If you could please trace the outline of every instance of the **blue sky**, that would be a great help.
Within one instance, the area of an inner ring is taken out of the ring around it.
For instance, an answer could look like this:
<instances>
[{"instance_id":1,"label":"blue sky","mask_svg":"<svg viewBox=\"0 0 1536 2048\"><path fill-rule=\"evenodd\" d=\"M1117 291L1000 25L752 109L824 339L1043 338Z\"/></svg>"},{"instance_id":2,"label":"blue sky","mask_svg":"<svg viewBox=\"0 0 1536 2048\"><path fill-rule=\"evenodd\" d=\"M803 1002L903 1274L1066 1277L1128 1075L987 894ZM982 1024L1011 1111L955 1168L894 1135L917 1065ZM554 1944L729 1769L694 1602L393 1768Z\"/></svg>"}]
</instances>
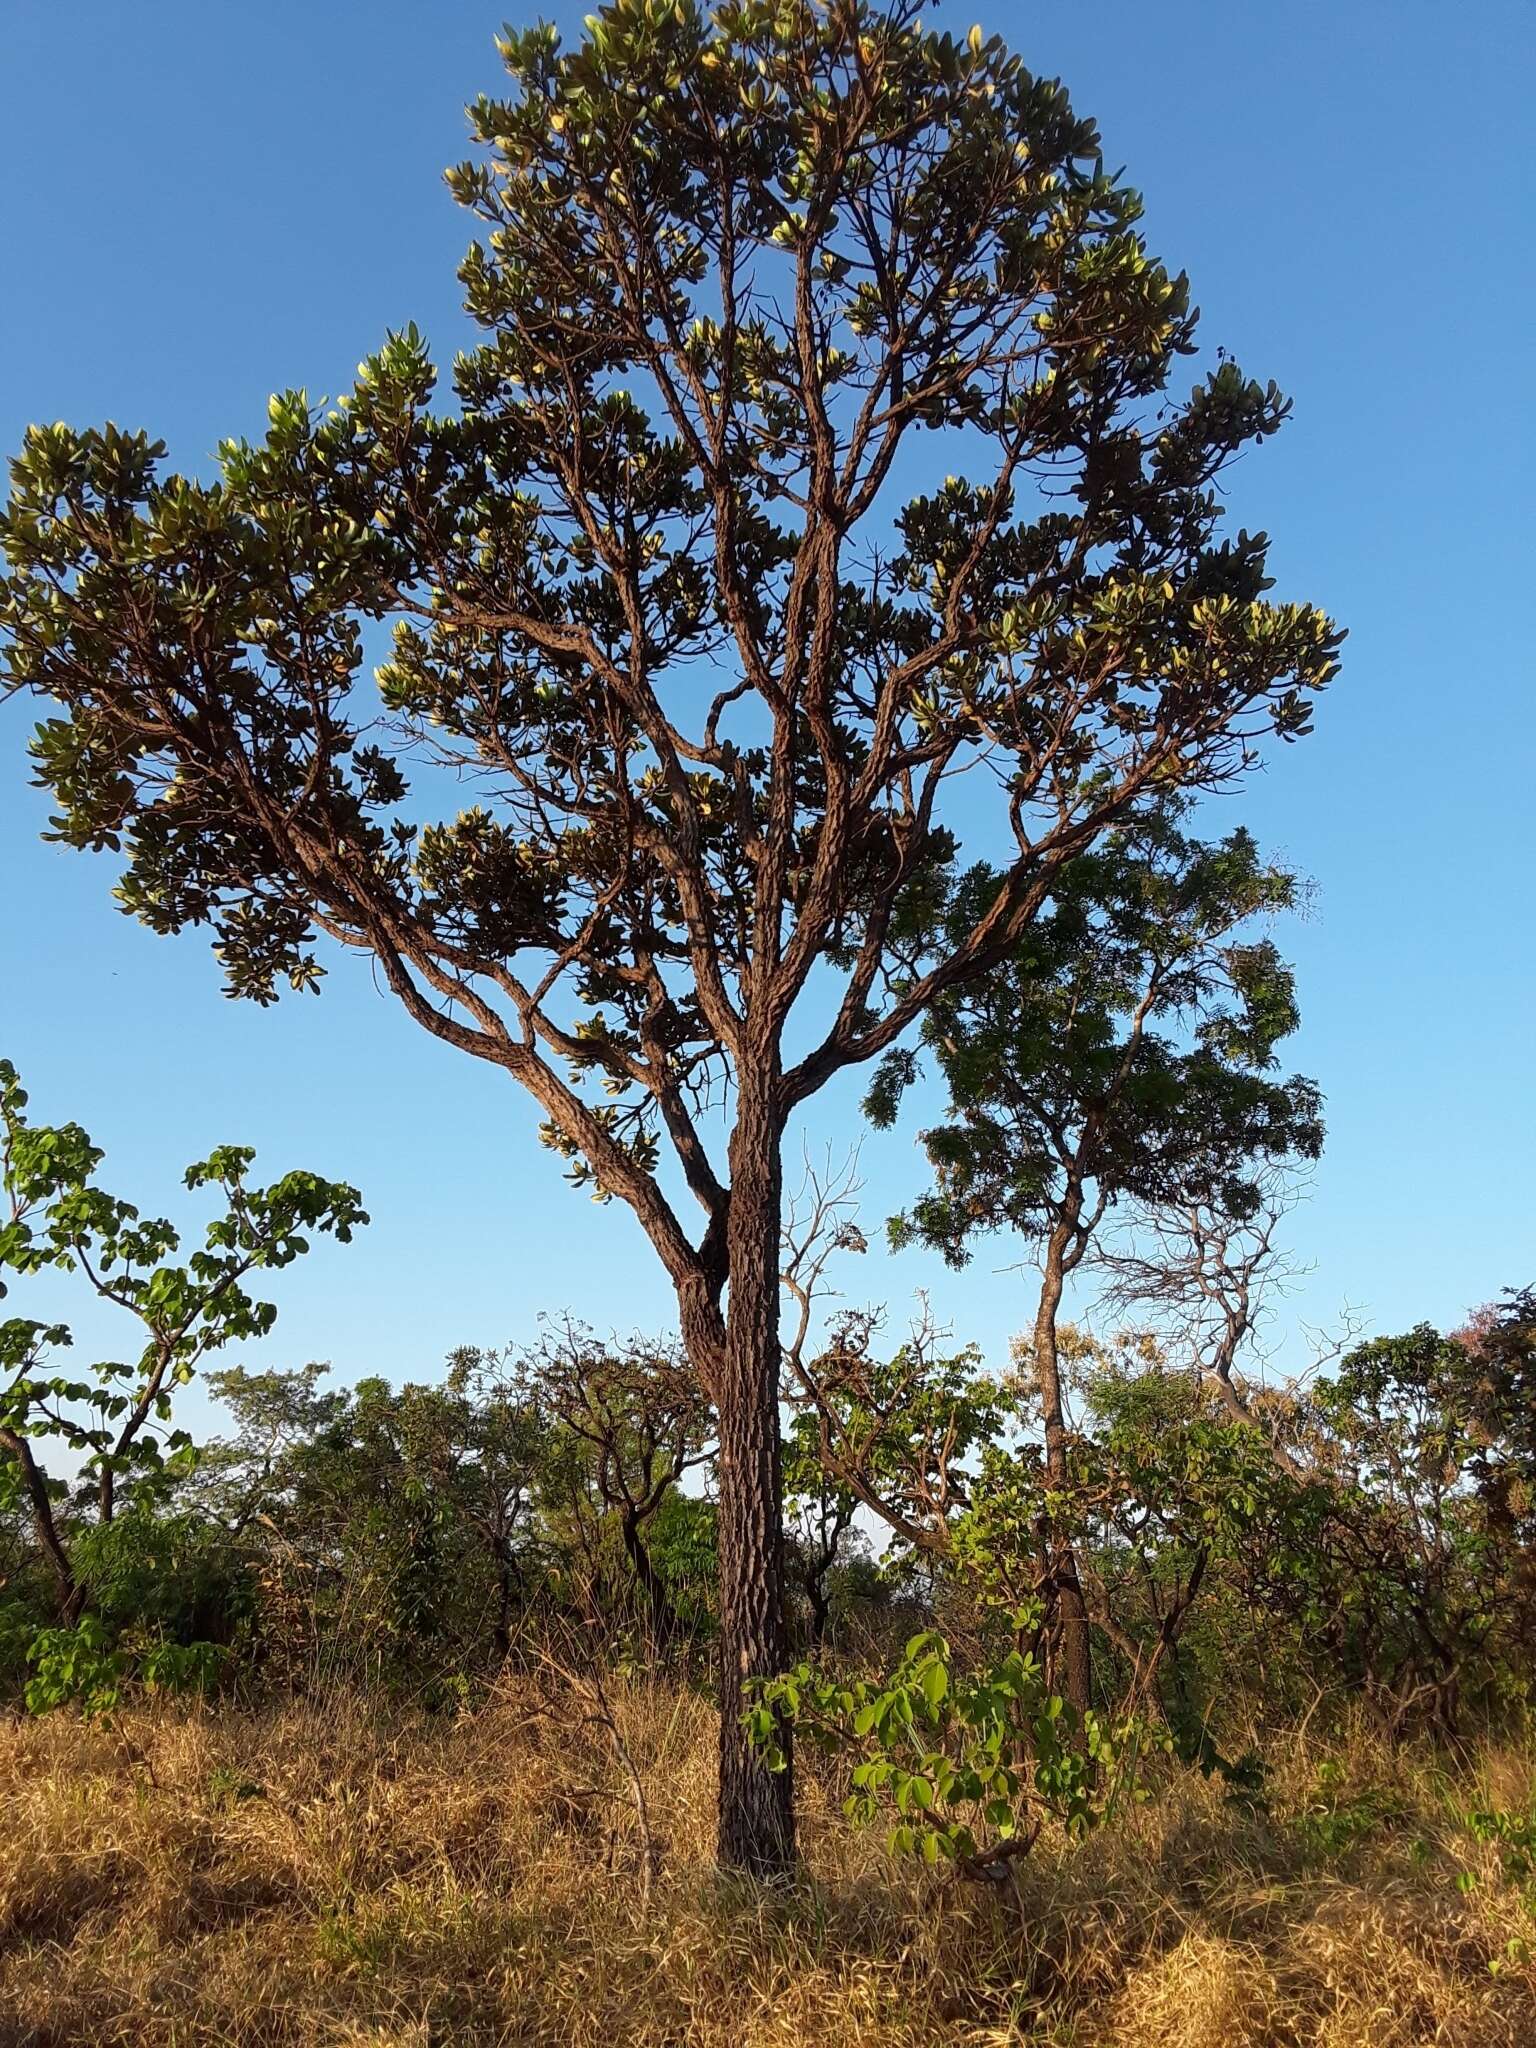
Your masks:
<instances>
[{"instance_id":1,"label":"blue sky","mask_svg":"<svg viewBox=\"0 0 1536 2048\"><path fill-rule=\"evenodd\" d=\"M1271 531L1280 593L1323 603L1351 628L1344 672L1306 743L1284 752L1238 807L1265 845L1316 879L1315 909L1281 938L1298 966L1305 1023L1292 1057L1328 1094L1330 1146L1292 1241L1311 1271L1289 1313L1326 1324L1350 1301L1378 1328L1442 1319L1536 1273L1532 732L1529 609L1533 443L1529 353L1536 312L1529 104L1536 26L1530 0L1482 0L1457 10L1410 0L1011 6L937 8L940 25L1002 31L1035 70L1061 75L1145 196L1151 246L1193 277L1206 339L1295 395L1294 423L1231 476L1232 520ZM473 0L263 0L245 9L179 0L8 0L0 15L0 279L0 448L11 451L32 419L148 425L194 470L224 435L260 432L270 390L338 391L388 327L415 318L444 359L465 334L453 272L469 234L439 175L467 150L463 102L497 83L497 10ZM271 1170L304 1164L356 1180L376 1220L349 1250L323 1249L279 1280L280 1322L265 1363L331 1359L339 1375L428 1375L450 1345L527 1335L541 1307L627 1327L666 1323L669 1294L635 1225L566 1188L513 1084L423 1037L356 967L269 1012L227 1002L201 939L157 940L111 908L109 866L39 844L45 806L24 770L25 708L0 706L0 1045L24 1071L39 1118L79 1117L109 1149L108 1185L162 1209L186 1161L227 1138L255 1143ZM919 1255L874 1256L845 1273L849 1293L904 1305L925 1285L939 1317L998 1356L1029 1302L1004 1244L958 1279ZM865 1224L872 1229L922 1183L911 1127L864 1145ZM852 1136L854 1088L826 1102L815 1141ZM568 30L581 8L544 6Z\"/></svg>"}]
</instances>

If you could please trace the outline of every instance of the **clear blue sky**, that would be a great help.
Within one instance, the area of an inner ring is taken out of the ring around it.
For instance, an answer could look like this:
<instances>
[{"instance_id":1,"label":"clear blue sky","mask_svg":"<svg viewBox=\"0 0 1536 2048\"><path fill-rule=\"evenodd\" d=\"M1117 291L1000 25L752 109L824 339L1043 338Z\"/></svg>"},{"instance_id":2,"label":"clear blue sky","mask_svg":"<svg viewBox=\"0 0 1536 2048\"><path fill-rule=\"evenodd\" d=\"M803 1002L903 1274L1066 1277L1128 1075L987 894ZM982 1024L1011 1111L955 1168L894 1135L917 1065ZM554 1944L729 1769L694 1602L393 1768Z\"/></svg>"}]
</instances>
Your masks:
<instances>
[{"instance_id":1,"label":"clear blue sky","mask_svg":"<svg viewBox=\"0 0 1536 2048\"><path fill-rule=\"evenodd\" d=\"M1241 806L1265 844L1317 879L1316 911L1285 938L1300 972L1306 1024L1293 1061L1327 1090L1330 1147L1293 1241L1314 1269L1294 1310L1322 1322L1350 1300L1379 1328L1444 1318L1536 1273L1532 669L1532 335L1536 325L1530 89L1536 70L1536 8L1527 0L1312 0L1008 5L976 9L1039 71L1060 74L1146 196L1153 248L1192 273L1207 340L1295 394L1296 421L1232 478L1233 519L1270 530L1282 593L1324 603L1351 628L1344 674L1307 743L1287 751ZM497 9L474 0L8 1L0 12L0 447L11 452L32 419L150 426L184 468L204 467L222 435L259 432L269 391L294 384L333 394L390 326L415 318L445 358L463 335L453 271L469 235L439 176L465 149L464 101L497 85ZM341 1376L427 1374L451 1344L526 1334L542 1306L628 1327L666 1322L669 1296L634 1224L566 1189L512 1083L425 1038L355 969L267 1013L224 1001L204 942L158 940L112 910L109 865L39 845L44 800L26 784L23 707L0 711L0 1045L24 1070L39 1117L77 1115L110 1150L109 1184L163 1207L185 1161L226 1138L254 1142L272 1170L301 1163L357 1180L376 1220L349 1251L323 1250L280 1280L282 1317L265 1362L331 1359ZM960 1280L915 1255L852 1267L848 1288L899 1306L925 1284L941 1317L998 1353L1026 1307L1002 1247ZM864 1147L870 1228L921 1183L910 1129ZM822 1130L836 1141L854 1128L848 1093L828 1105ZM977 5L936 11L963 32ZM569 30L582 10L544 5Z\"/></svg>"}]
</instances>

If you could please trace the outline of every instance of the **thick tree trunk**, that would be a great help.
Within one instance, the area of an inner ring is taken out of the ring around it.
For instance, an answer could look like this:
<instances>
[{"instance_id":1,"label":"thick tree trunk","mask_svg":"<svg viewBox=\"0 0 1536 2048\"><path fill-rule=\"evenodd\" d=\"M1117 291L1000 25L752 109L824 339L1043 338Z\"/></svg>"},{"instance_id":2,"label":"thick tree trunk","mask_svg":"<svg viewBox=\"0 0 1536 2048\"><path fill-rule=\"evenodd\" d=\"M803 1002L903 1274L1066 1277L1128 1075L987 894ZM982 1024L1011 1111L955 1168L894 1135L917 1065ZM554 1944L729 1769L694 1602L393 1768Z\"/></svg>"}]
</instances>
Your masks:
<instances>
[{"instance_id":1,"label":"thick tree trunk","mask_svg":"<svg viewBox=\"0 0 1536 2048\"><path fill-rule=\"evenodd\" d=\"M715 1388L719 1429L720 1771L718 1852L722 1865L770 1878L791 1870L795 1856L792 1770L769 1771L747 1740L742 1724L750 1680L780 1674L786 1662L779 1414L779 1283L781 1203L780 1133L771 1071L742 1075L731 1152L728 1295L724 1357ZM788 1730L781 1739L788 1757Z\"/></svg>"},{"instance_id":2,"label":"thick tree trunk","mask_svg":"<svg viewBox=\"0 0 1536 2048\"><path fill-rule=\"evenodd\" d=\"M1064 1283L1067 1233L1059 1227L1048 1242L1033 1342L1035 1372L1042 1406L1047 1482L1053 1490L1064 1489L1068 1478L1068 1444L1061 1388L1057 1328ZM1054 1527L1046 1529L1048 1619L1054 1618L1060 1647L1059 1691L1081 1718L1092 1702L1091 1628L1081 1589L1075 1554L1070 1538Z\"/></svg>"}]
</instances>

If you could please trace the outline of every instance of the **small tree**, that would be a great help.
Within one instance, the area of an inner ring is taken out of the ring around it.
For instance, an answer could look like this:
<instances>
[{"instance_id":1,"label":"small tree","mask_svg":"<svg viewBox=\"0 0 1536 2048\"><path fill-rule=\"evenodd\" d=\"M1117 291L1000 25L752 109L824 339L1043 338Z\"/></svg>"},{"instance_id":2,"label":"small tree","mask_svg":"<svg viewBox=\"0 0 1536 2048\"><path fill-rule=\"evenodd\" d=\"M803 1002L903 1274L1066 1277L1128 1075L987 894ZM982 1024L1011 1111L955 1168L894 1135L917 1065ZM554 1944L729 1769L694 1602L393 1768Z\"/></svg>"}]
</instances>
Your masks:
<instances>
[{"instance_id":1,"label":"small tree","mask_svg":"<svg viewBox=\"0 0 1536 2048\"><path fill-rule=\"evenodd\" d=\"M485 342L455 364L456 413L432 412L433 368L414 328L392 337L332 412L280 395L264 443L226 442L211 486L162 472L162 447L142 434L35 427L14 467L0 613L11 683L59 703L34 744L68 844L124 851L123 905L158 930L211 927L233 992L260 1001L319 981L318 934L367 957L420 1026L531 1090L576 1178L633 1208L677 1292L683 1341L720 1422L721 1852L725 1862L773 1872L793 1857L791 1774L766 1772L740 1726L744 1682L783 1665L778 1418L781 1143L788 1120L839 1071L884 1053L939 995L1013 951L1067 863L1156 793L1230 783L1267 735L1305 732L1312 695L1333 676L1340 635L1317 610L1267 601L1263 536L1220 540L1216 475L1284 422L1287 401L1225 363L1182 401L1166 390L1196 331L1187 284L1147 255L1135 193L1104 170L1097 131L995 39L929 33L913 0L730 0L707 21L694 0L613 0L568 56L546 26L502 39L512 94L473 106L483 156L450 176L483 228L460 273ZM972 924L907 972L963 815L949 791L964 774L964 821L1011 849ZM406 785L423 761L473 783L474 805L444 819ZM369 619L397 630L374 700L358 686ZM724 1155L711 1151L704 1111L729 1101ZM901 503L913 459L938 483Z\"/></svg>"},{"instance_id":2,"label":"small tree","mask_svg":"<svg viewBox=\"0 0 1536 2048\"><path fill-rule=\"evenodd\" d=\"M809 1611L808 1642L813 1653L822 1648L830 1615L829 1585L859 1505L858 1494L829 1468L823 1457L816 1416L802 1411L784 1437L784 1500L793 1556L798 1568Z\"/></svg>"},{"instance_id":3,"label":"small tree","mask_svg":"<svg viewBox=\"0 0 1536 2048\"><path fill-rule=\"evenodd\" d=\"M543 1560L537 1526L538 1487L548 1458L551 1417L530 1375L509 1355L465 1345L450 1355L446 1406L436 1411L440 1419L433 1455L436 1468L454 1473L457 1510L476 1532L494 1568L496 1593L493 1639L498 1656L504 1659L512 1648L514 1617L531 1602Z\"/></svg>"},{"instance_id":4,"label":"small tree","mask_svg":"<svg viewBox=\"0 0 1536 2048\"><path fill-rule=\"evenodd\" d=\"M1295 1431L1296 1401L1293 1392L1256 1389L1243 1377L1240 1362L1256 1345L1274 1299L1296 1275L1296 1266L1282 1239L1280 1228L1299 1198L1300 1185L1282 1154L1249 1161L1246 1175L1223 1183L1194 1177L1169 1200L1135 1205L1127 1230L1106 1250L1104 1303L1152 1322L1169 1354L1200 1376L1234 1422L1262 1428L1277 1466L1291 1478L1302 1478L1307 1463L1287 1436ZM1348 1336L1324 1344L1313 1370L1343 1349Z\"/></svg>"},{"instance_id":5,"label":"small tree","mask_svg":"<svg viewBox=\"0 0 1536 2048\"><path fill-rule=\"evenodd\" d=\"M659 1638L670 1636L676 1623L663 1580L652 1563L647 1531L686 1474L714 1461L714 1417L700 1393L697 1374L676 1345L642 1340L603 1344L588 1330L568 1320L550 1330L526 1366L545 1408L574 1439L576 1483L594 1490L602 1517L616 1524L625 1557Z\"/></svg>"},{"instance_id":6,"label":"small tree","mask_svg":"<svg viewBox=\"0 0 1536 2048\"><path fill-rule=\"evenodd\" d=\"M1332 1479L1332 1518L1313 1593L1321 1626L1347 1676L1377 1697L1394 1731L1422 1714L1443 1733L1455 1735L1463 1695L1489 1687L1496 1674L1519 1671L1522 1694L1532 1632L1532 1562L1536 1513L1531 1487L1531 1398L1536 1329L1529 1292L1460 1336L1445 1336L1429 1324L1357 1344L1312 1391L1313 1410L1325 1433L1320 1459Z\"/></svg>"},{"instance_id":7,"label":"small tree","mask_svg":"<svg viewBox=\"0 0 1536 2048\"><path fill-rule=\"evenodd\" d=\"M1202 1597L1208 1600L1246 1550L1265 1548L1279 1570L1315 1526L1296 1482L1276 1464L1269 1439L1249 1421L1231 1418L1201 1374L1173 1368L1150 1333L1126 1334L1110 1346L1074 1331L1064 1348L1082 1405L1081 1424L1071 1444L1059 1516L1072 1533L1088 1613L1120 1665L1118 1695L1121 1711L1171 1710L1160 1694L1164 1668L1171 1672L1175 1699L1171 1714L1183 1739L1198 1753L1201 1716L1190 1700L1180 1658L1181 1642ZM977 1518L982 1525L1010 1506L1010 1486L981 1486Z\"/></svg>"},{"instance_id":8,"label":"small tree","mask_svg":"<svg viewBox=\"0 0 1536 2048\"><path fill-rule=\"evenodd\" d=\"M1016 952L990 973L939 993L923 1021L920 1044L935 1057L949 1096L944 1121L922 1134L936 1176L933 1190L890 1226L895 1243L924 1242L962 1266L979 1234L1012 1229L1039 1254L1041 1285L1030 1340L1021 1347L1041 1405L1048 1488L1066 1487L1069 1438L1056 1336L1066 1284L1092 1254L1100 1227L1119 1203L1155 1213L1169 1204L1214 1203L1242 1217L1261 1199L1254 1177L1279 1157L1317 1155L1322 1137L1318 1091L1309 1081L1274 1079L1275 1046L1298 1023L1291 977L1270 941L1243 933L1247 921L1293 903L1293 877L1262 862L1246 832L1209 845L1187 837L1171 804L1136 823L1062 870L1051 905ZM1090 1702L1090 1627L1071 1544L1042 1523L1043 1597L1061 1652L1057 1683L1080 1715ZM877 1124L889 1124L922 1056L903 1048L884 1057L866 1105ZM980 866L960 880L940 930L963 932L998 885L994 871Z\"/></svg>"},{"instance_id":9,"label":"small tree","mask_svg":"<svg viewBox=\"0 0 1536 2048\"><path fill-rule=\"evenodd\" d=\"M547 1411L516 1364L499 1354L464 1346L450 1354L445 1382L392 1387L375 1376L345 1390L320 1387L326 1367L254 1374L238 1368L211 1375L211 1387L235 1421L234 1434L201 1452L195 1490L202 1512L259 1554L272 1609L287 1608L289 1648L331 1665L372 1663L420 1683L426 1654L439 1674L501 1664L513 1646L516 1626L536 1600L552 1561L539 1524L539 1490L549 1457L551 1426ZM274 1625L270 1649L285 1647Z\"/></svg>"},{"instance_id":10,"label":"small tree","mask_svg":"<svg viewBox=\"0 0 1536 2048\"><path fill-rule=\"evenodd\" d=\"M1469 1472L1494 1524L1529 1544L1536 1540L1536 1286L1507 1290L1502 1299L1475 1312L1464 1329L1453 1334L1471 1363L1467 1396L1472 1421Z\"/></svg>"},{"instance_id":11,"label":"small tree","mask_svg":"<svg viewBox=\"0 0 1536 2048\"><path fill-rule=\"evenodd\" d=\"M939 1555L948 1550L951 1519L968 1503L972 1454L1003 1428L1010 1405L996 1382L981 1371L980 1353L972 1346L946 1353L926 1315L914 1325L906 1341L887 1358L878 1349L881 1316L865 1312L842 1317L827 1347L814 1359L796 1361L796 1380L824 1472L887 1525L903 1545L920 1554Z\"/></svg>"},{"instance_id":12,"label":"small tree","mask_svg":"<svg viewBox=\"0 0 1536 2048\"><path fill-rule=\"evenodd\" d=\"M223 1201L200 1249L178 1264L179 1235L168 1221L148 1217L98 1186L94 1177L103 1155L79 1125L37 1126L26 1120L27 1099L12 1064L0 1060L0 1148L5 1206L0 1219L0 1271L27 1278L51 1269L79 1274L97 1298L124 1312L136 1330L137 1356L69 1374L51 1356L72 1342L68 1326L20 1316L0 1323L0 1502L25 1501L38 1547L53 1572L65 1624L78 1622L86 1594L55 1506L69 1490L45 1471L34 1446L54 1437L75 1457L98 1523L111 1524L125 1483L141 1494L191 1464L190 1439L172 1424L173 1397L210 1354L237 1340L262 1337L272 1328L277 1310L245 1291L251 1273L285 1267L309 1248L305 1232L319 1230L345 1242L366 1218L355 1188L295 1171L265 1189L249 1185L252 1150L224 1146L185 1172L189 1189L214 1188Z\"/></svg>"}]
</instances>

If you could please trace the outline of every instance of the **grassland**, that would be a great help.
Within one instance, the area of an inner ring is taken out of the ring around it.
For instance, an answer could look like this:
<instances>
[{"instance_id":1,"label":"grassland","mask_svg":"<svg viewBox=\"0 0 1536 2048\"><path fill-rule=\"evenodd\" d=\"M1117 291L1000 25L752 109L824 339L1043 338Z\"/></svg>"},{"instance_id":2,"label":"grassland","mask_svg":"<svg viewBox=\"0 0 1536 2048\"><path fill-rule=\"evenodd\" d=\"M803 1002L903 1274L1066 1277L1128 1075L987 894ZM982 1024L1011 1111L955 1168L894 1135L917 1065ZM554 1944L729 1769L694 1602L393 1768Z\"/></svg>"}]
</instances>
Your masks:
<instances>
[{"instance_id":1,"label":"grassland","mask_svg":"<svg viewBox=\"0 0 1536 2048\"><path fill-rule=\"evenodd\" d=\"M998 1898L897 1868L842 1822L835 1784L803 1785L808 1876L794 1891L770 1896L723 1884L708 1868L714 1726L695 1694L631 1684L611 1692L618 1734L530 1680L456 1719L410 1717L362 1700L259 1712L166 1709L89 1727L65 1715L0 1729L0 2041L13 2048L476 2044L582 2048L899 2048L1039 2042L1070 2048L1522 2048L1536 2040L1536 1927L1496 1845L1476 1841L1466 1815L1481 1807L1531 1810L1532 1757L1490 1749L1458 1766L1356 1737L1325 1747L1297 1739L1276 1752L1263 1802L1230 1798L1220 1782L1178 1771L1140 1811L1077 1848L1046 1840ZM647 1887L638 1779L656 1874Z\"/></svg>"}]
</instances>

